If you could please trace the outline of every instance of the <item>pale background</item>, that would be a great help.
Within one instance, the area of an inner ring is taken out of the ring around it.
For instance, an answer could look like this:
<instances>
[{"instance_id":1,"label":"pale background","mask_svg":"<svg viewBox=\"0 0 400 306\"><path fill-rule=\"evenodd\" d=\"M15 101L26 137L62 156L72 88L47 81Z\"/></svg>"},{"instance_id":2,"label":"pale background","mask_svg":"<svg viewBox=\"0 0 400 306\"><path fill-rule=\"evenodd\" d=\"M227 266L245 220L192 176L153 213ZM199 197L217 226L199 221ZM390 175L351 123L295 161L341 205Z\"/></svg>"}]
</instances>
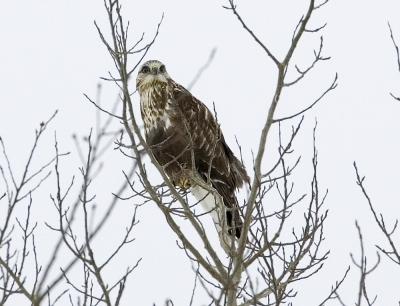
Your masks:
<instances>
[{"instance_id":1,"label":"pale background","mask_svg":"<svg viewBox=\"0 0 400 306\"><path fill-rule=\"evenodd\" d=\"M295 142L297 153L303 155L303 163L296 176L299 188L308 185L313 122L318 119L319 170L321 187L330 189L327 203L330 213L327 223L325 248L332 251L325 268L311 279L301 283L295 305L317 305L328 292L332 283L341 277L350 260L349 252L354 252L358 256L358 244L354 221L358 219L363 230L370 263L375 261L374 245L383 239L356 184L352 162L356 159L362 173L368 176L366 184L377 209L385 215L388 223L399 216L399 157L400 104L389 96L390 91L400 94L399 82L400 78L387 25L388 20L400 42L400 1L333 0L317 13L310 24L316 27L329 22L324 32L325 55L332 56L331 62L324 62L300 84L284 93L276 115L291 114L312 102L330 83L336 71L339 75L339 87L308 114L302 133ZM58 108L59 113L40 147L36 165L52 156L55 130L63 151L73 151L72 156L63 161L65 185L73 174L78 175L79 162L70 136L74 133L85 135L94 124L95 114L93 106L86 102L82 92L93 96L100 76L106 76L113 65L92 24L95 18L103 28L107 27L102 1L43 0L39 1L2 1L0 10L0 134L6 143L14 166L19 176L33 140L34 128ZM125 1L124 16L132 21L132 35L138 36L144 31L150 39L163 12L165 16L158 39L146 58L163 60L172 78L184 85L188 84L213 47L217 48L216 59L191 91L210 107L214 101L225 136L235 151L234 134L242 144L246 165L251 170L251 152L256 150L259 134L272 96L276 73L271 61L241 27L233 15L222 8L223 1L155 1ZM161 305L167 297L173 299L176 305L188 305L193 281L190 264L183 252L176 247L175 238L158 209L150 204L139 210L140 222L135 232L136 242L127 247L108 272L111 279L142 256L144 260L129 282L123 305ZM238 9L249 25L280 59L286 50L294 27L306 7L306 1L238 1ZM371 295L378 294L378 305L395 305L399 301L398 279L400 269L385 260L368 281ZM48 194L54 191L54 181L49 180L36 196L34 212L40 222L38 231L39 256L44 259L54 236L41 222L55 218ZM121 171L130 163L115 150L106 155L106 170L97 183L98 205L106 204L122 179ZM132 210L131 203L121 203L108 227L98 237L99 252L117 244L125 226L124 221ZM307 35L294 59L303 68L312 57L312 50L318 47L318 38ZM342 289L342 296L349 305L355 302L359 273L353 268ZM104 84L102 104L111 109L117 90L112 84ZM276 154L275 137L270 139L265 159ZM197 298L198 305L208 302L200 289Z\"/></svg>"}]
</instances>

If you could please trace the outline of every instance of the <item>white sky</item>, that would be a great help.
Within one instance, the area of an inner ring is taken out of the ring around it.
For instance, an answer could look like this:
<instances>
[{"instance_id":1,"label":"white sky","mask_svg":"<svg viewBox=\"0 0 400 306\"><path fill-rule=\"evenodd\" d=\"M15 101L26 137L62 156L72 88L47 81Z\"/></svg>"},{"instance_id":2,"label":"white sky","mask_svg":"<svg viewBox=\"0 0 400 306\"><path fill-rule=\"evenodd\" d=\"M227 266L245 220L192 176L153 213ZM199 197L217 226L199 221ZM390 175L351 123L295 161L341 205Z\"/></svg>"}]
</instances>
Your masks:
<instances>
[{"instance_id":1,"label":"white sky","mask_svg":"<svg viewBox=\"0 0 400 306\"><path fill-rule=\"evenodd\" d=\"M302 284L295 305L317 305L335 280L340 278L350 261L349 252L358 253L358 244L354 221L359 220L366 242L370 263L375 261L374 247L382 238L356 185L352 162L356 159L362 173L367 175L366 185L377 209L385 215L389 223L399 216L399 157L400 104L389 96L390 90L400 95L399 80L394 53L387 25L389 20L400 43L400 1L333 0L317 13L310 24L316 27L329 22L324 32L325 54L333 59L322 64L300 84L284 93L277 111L278 116L292 113L309 104L330 84L336 71L339 75L338 88L308 114L301 134L295 143L297 152L303 156L303 163L296 176L299 188L307 185L311 160L312 128L316 117L318 121L319 180L322 187L330 189L326 206L331 211L327 223L325 248L332 252L324 268L317 276ZM57 109L59 113L41 145L39 154L35 162L37 166L54 154L52 132L56 131L62 150L74 152L63 164L66 184L72 174L78 175L79 162L70 136L74 133L85 135L95 123L95 109L85 101L82 92L94 96L97 81L114 67L96 33L93 23L94 18L106 30L107 26L102 1L43 0L39 1L3 1L0 10L0 134L5 141L15 169L19 174L33 140L34 128ZM170 75L182 85L188 84L213 47L217 48L215 59L193 90L194 94L210 107L214 101L225 136L233 149L235 134L243 147L247 168L251 169L251 152L256 150L259 134L273 93L276 71L271 61L241 27L233 15L222 8L224 1L170 1L154 0L125 3L124 16L132 22L132 35L138 38L143 31L151 38L163 11L166 15L158 39L146 59L159 59L165 63ZM110 275L120 271L140 257L144 258L128 285L124 305L151 305L155 301L159 306L168 296L178 305L188 305L193 279L189 262L182 251L177 248L175 238L158 210L150 204L139 211L141 221L135 234L137 241L123 252ZM294 27L305 8L307 1L238 1L238 9L249 25L280 59L286 50ZM394 305L400 298L395 276L400 270L383 258L382 264L369 280L370 294L378 294L378 305ZM98 205L105 204L122 178L121 171L130 163L112 150L106 157L104 177L98 179ZM129 203L123 203L98 241L100 249L116 243L115 238L124 229L123 220L132 211ZM55 213L47 194L54 191L54 181L49 181L38 194L34 212L40 221L52 219ZM312 50L318 47L318 37L307 34L293 60L303 68L312 58ZM353 268L342 289L344 300L350 304L356 300L358 272ZM38 254L45 258L53 236L41 222L39 226L41 249ZM113 84L104 84L102 104L111 109L117 92ZM276 137L271 137L265 159L268 165L276 153ZM198 305L206 302L199 293Z\"/></svg>"}]
</instances>

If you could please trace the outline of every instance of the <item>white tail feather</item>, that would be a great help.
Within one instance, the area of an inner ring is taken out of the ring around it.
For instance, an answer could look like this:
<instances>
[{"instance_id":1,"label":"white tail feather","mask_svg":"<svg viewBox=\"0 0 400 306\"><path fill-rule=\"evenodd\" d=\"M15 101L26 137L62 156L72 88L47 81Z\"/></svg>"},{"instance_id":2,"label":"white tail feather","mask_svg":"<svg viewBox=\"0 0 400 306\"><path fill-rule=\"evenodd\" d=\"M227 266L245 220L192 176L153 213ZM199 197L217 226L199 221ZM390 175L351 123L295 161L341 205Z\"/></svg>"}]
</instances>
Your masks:
<instances>
[{"instance_id":1,"label":"white tail feather","mask_svg":"<svg viewBox=\"0 0 400 306\"><path fill-rule=\"evenodd\" d=\"M228 230L226 220L226 214L225 207L223 203L222 197L215 192L214 193L203 188L197 185L196 185L191 188L191 191L196 200L201 204L205 212L210 214L212 218L220 239L220 243L225 252L229 255L231 248L234 246L231 235L228 234Z\"/></svg>"}]
</instances>

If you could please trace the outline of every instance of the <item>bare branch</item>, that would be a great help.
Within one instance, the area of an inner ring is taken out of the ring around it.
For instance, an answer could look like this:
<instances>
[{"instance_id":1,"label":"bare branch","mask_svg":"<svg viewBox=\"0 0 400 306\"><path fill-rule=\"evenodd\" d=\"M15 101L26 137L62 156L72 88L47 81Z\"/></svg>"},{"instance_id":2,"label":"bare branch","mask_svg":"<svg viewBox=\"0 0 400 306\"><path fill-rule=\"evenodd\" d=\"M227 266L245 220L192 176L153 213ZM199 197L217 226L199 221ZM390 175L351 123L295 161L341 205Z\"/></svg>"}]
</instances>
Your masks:
<instances>
[{"instance_id":1,"label":"bare branch","mask_svg":"<svg viewBox=\"0 0 400 306\"><path fill-rule=\"evenodd\" d=\"M205 64L199 69L194 77L187 87L188 90L191 90L201 77L204 72L210 65L214 59L217 50L218 49L214 47L211 51L207 60Z\"/></svg>"},{"instance_id":2,"label":"bare branch","mask_svg":"<svg viewBox=\"0 0 400 306\"><path fill-rule=\"evenodd\" d=\"M385 250L384 248L377 246L380 251L384 254L391 260L400 266L400 254L396 246L393 241L392 236L397 227L398 220L396 218L395 224L392 230L390 230L387 228L382 215L378 218L378 215L366 190L364 184L365 177L361 177L358 170L356 162L354 162L353 165L355 170L356 176L356 182L358 186L359 186L361 190L363 195L367 201L368 205L377 225L386 238L386 239L390 246L390 250Z\"/></svg>"},{"instance_id":3,"label":"bare branch","mask_svg":"<svg viewBox=\"0 0 400 306\"><path fill-rule=\"evenodd\" d=\"M399 73L400 71L400 57L399 48L394 38L391 26L389 22L388 21L388 25L390 33L390 37L391 39L396 52L397 65L398 67Z\"/></svg>"},{"instance_id":4,"label":"bare branch","mask_svg":"<svg viewBox=\"0 0 400 306\"><path fill-rule=\"evenodd\" d=\"M231 10L233 13L237 18L243 27L257 43L267 54L273 61L278 68L280 69L282 65L269 49L254 33L247 25L239 14L237 10L233 0L228 0L229 4L229 6L223 6L226 10Z\"/></svg>"}]
</instances>

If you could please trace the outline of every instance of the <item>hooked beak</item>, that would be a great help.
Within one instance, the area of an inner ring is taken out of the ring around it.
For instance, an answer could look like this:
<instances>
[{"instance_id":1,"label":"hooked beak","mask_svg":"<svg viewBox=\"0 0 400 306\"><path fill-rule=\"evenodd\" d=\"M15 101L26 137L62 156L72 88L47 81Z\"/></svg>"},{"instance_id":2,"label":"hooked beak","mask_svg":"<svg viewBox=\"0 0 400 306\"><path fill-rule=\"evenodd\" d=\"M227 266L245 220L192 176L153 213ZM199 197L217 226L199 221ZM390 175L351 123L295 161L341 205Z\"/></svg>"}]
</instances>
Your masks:
<instances>
[{"instance_id":1,"label":"hooked beak","mask_svg":"<svg viewBox=\"0 0 400 306\"><path fill-rule=\"evenodd\" d=\"M157 67L153 67L151 71L151 72L153 75L157 75L158 69Z\"/></svg>"}]
</instances>

